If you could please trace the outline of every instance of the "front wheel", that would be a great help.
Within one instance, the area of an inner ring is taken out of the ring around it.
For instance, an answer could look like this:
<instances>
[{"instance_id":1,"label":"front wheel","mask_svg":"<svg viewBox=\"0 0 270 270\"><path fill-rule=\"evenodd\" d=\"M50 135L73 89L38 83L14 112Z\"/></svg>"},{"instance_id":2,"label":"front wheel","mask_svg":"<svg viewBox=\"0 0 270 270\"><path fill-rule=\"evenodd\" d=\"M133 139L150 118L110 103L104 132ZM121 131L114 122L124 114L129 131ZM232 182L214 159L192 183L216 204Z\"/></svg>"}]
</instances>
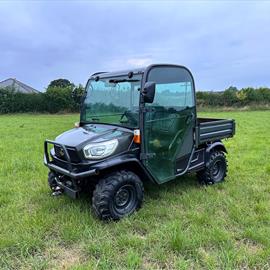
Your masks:
<instances>
[{"instance_id":1,"label":"front wheel","mask_svg":"<svg viewBox=\"0 0 270 270\"><path fill-rule=\"evenodd\" d=\"M56 176L54 172L49 172L48 175L48 182L49 188L53 191L55 191L57 186L57 184L56 179L55 181Z\"/></svg>"},{"instance_id":2,"label":"front wheel","mask_svg":"<svg viewBox=\"0 0 270 270\"><path fill-rule=\"evenodd\" d=\"M208 185L218 183L224 181L225 178L227 174L227 162L226 157L224 153L220 151L214 151L210 153L209 163L208 161L208 163L204 170L197 172L197 176L200 183Z\"/></svg>"},{"instance_id":3,"label":"front wheel","mask_svg":"<svg viewBox=\"0 0 270 270\"><path fill-rule=\"evenodd\" d=\"M118 220L123 217L131 214L135 211L141 207L143 199L144 188L142 183L138 176L132 172L122 170L124 171L114 172L106 176L99 180L94 191L92 199L92 205L95 213L100 219L105 220Z\"/></svg>"}]
</instances>

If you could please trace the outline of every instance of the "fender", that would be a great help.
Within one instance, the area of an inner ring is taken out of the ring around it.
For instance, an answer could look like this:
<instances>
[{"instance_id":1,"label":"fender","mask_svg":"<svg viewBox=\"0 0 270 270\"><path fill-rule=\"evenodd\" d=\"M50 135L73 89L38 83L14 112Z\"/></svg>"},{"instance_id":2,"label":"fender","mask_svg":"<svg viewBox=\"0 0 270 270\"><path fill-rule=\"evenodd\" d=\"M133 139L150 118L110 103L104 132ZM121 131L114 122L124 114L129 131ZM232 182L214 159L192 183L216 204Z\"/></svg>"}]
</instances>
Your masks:
<instances>
[{"instance_id":1,"label":"fender","mask_svg":"<svg viewBox=\"0 0 270 270\"><path fill-rule=\"evenodd\" d=\"M205 160L206 164L208 163L210 156L210 152L215 149L216 150L224 152L227 154L228 153L224 145L221 141L217 141L213 143L209 145L208 145L205 151Z\"/></svg>"},{"instance_id":2,"label":"fender","mask_svg":"<svg viewBox=\"0 0 270 270\"><path fill-rule=\"evenodd\" d=\"M156 183L155 179L152 176L146 169L137 157L136 155L129 153L126 154L117 156L105 161L101 161L93 166L100 174L103 171L110 169L122 167L123 169L127 167L131 167L129 168L134 169L140 170L140 173L144 174L144 176L154 183Z\"/></svg>"}]
</instances>

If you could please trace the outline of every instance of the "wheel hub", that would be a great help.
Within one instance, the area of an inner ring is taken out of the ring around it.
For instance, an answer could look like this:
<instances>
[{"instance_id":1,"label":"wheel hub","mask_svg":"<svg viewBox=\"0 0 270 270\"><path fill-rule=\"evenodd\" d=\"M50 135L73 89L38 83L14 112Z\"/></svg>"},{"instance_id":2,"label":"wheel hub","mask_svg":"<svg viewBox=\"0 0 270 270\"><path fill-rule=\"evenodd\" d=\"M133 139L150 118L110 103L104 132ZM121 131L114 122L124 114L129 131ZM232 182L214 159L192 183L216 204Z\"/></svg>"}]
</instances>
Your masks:
<instances>
[{"instance_id":1,"label":"wheel hub","mask_svg":"<svg viewBox=\"0 0 270 270\"><path fill-rule=\"evenodd\" d=\"M134 186L130 184L125 184L118 189L114 196L114 201L113 206L115 211L121 214L126 214L133 210L136 205L136 190Z\"/></svg>"},{"instance_id":2,"label":"wheel hub","mask_svg":"<svg viewBox=\"0 0 270 270\"><path fill-rule=\"evenodd\" d=\"M115 202L116 206L121 207L125 206L129 201L130 199L130 194L128 190L125 188L123 187L119 189L115 196Z\"/></svg>"},{"instance_id":3,"label":"wheel hub","mask_svg":"<svg viewBox=\"0 0 270 270\"><path fill-rule=\"evenodd\" d=\"M220 170L220 166L219 162L216 162L213 167L213 176L217 176Z\"/></svg>"}]
</instances>

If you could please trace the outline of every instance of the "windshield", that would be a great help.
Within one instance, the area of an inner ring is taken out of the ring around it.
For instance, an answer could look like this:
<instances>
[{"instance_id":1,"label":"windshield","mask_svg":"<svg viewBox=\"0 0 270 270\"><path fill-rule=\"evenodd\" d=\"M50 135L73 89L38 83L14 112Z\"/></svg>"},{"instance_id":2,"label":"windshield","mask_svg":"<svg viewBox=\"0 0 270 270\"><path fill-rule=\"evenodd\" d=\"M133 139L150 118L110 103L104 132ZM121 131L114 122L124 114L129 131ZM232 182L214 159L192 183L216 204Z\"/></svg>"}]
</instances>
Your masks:
<instances>
[{"instance_id":1,"label":"windshield","mask_svg":"<svg viewBox=\"0 0 270 270\"><path fill-rule=\"evenodd\" d=\"M91 79L89 82L86 89L87 93L83 103L81 115L81 122L93 122L106 123L126 126L134 128L138 127L139 115L139 102L141 79L142 75L135 75L130 79L126 76L110 78L102 78L97 81Z\"/></svg>"}]
</instances>

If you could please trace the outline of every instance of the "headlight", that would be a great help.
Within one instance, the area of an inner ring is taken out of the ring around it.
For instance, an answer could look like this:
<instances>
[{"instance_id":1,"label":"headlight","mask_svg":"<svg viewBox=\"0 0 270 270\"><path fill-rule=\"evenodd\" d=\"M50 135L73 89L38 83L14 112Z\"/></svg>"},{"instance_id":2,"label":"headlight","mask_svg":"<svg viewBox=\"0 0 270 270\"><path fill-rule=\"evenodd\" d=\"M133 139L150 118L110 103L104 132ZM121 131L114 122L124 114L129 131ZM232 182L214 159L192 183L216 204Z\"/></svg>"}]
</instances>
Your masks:
<instances>
[{"instance_id":1,"label":"headlight","mask_svg":"<svg viewBox=\"0 0 270 270\"><path fill-rule=\"evenodd\" d=\"M113 139L115 140L112 140L104 142L91 144L86 145L83 149L84 155L87 159L100 159L108 156L112 154L115 150L118 144L118 140L117 139Z\"/></svg>"}]
</instances>

